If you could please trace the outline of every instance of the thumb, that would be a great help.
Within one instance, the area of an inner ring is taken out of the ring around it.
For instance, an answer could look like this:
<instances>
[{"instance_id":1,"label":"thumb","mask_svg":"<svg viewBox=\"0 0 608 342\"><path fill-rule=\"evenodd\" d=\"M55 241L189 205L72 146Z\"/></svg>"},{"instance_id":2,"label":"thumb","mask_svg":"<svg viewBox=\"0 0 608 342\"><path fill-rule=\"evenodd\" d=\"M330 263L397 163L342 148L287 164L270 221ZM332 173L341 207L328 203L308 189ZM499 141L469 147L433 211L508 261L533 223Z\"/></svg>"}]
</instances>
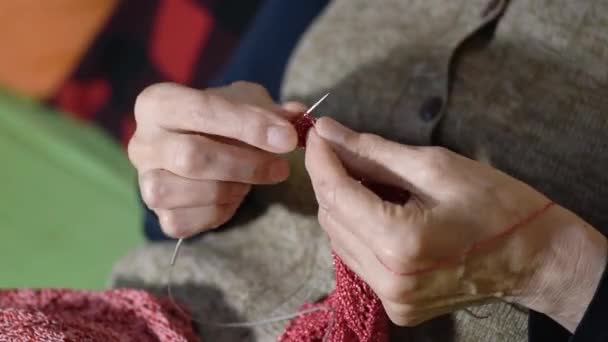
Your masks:
<instances>
[{"instance_id":1,"label":"thumb","mask_svg":"<svg viewBox=\"0 0 608 342\"><path fill-rule=\"evenodd\" d=\"M390 141L376 135L356 132L344 126L331 118L323 117L316 122L315 129L318 135L327 141L348 170L357 176L406 189L418 193L429 185L426 174L428 170L425 160L427 159L422 149L418 147L403 145Z\"/></svg>"}]
</instances>

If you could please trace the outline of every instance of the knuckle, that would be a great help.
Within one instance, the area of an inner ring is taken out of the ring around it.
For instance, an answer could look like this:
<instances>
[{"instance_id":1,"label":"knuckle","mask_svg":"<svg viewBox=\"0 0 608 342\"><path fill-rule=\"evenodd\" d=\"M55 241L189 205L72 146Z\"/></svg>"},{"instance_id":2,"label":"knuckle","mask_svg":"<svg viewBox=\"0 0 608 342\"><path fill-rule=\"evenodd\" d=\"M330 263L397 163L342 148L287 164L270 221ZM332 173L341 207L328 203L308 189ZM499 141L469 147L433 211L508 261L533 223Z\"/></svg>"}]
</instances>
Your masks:
<instances>
[{"instance_id":1,"label":"knuckle","mask_svg":"<svg viewBox=\"0 0 608 342\"><path fill-rule=\"evenodd\" d=\"M153 208L160 208L163 203L163 199L167 196L168 190L166 184L164 184L162 175L158 172L148 172L142 176L140 181L140 185L142 196L148 207Z\"/></svg>"},{"instance_id":2,"label":"knuckle","mask_svg":"<svg viewBox=\"0 0 608 342\"><path fill-rule=\"evenodd\" d=\"M504 187L499 184L493 182L488 184L484 184L478 187L478 194L479 198L482 198L492 203L501 203L504 198L509 198L512 191L510 187Z\"/></svg>"},{"instance_id":3,"label":"knuckle","mask_svg":"<svg viewBox=\"0 0 608 342\"><path fill-rule=\"evenodd\" d=\"M438 146L431 146L433 147L428 147L424 149L426 157L425 161L430 168L436 170L442 170L446 168L450 161L451 154L446 148Z\"/></svg>"},{"instance_id":4,"label":"knuckle","mask_svg":"<svg viewBox=\"0 0 608 342\"><path fill-rule=\"evenodd\" d=\"M171 88L175 85L171 83L158 83L149 86L144 89L136 98L134 109L135 117L136 121L139 122L146 116L152 113L165 96L165 93Z\"/></svg>"},{"instance_id":5,"label":"knuckle","mask_svg":"<svg viewBox=\"0 0 608 342\"><path fill-rule=\"evenodd\" d=\"M258 143L266 141L266 132L268 124L260 115L249 115L245 118L244 116L243 121L234 122L236 123L232 126L236 136L242 137L242 141L254 143L258 141ZM251 113L254 111L248 111ZM246 121L246 124L242 124Z\"/></svg>"},{"instance_id":6,"label":"knuckle","mask_svg":"<svg viewBox=\"0 0 608 342\"><path fill-rule=\"evenodd\" d=\"M218 119L219 115L223 111L219 109L223 106L223 98L214 92L206 90L197 92L197 95L190 98L185 106L187 109L187 116L192 122L196 122L204 128L210 121Z\"/></svg>"},{"instance_id":7,"label":"knuckle","mask_svg":"<svg viewBox=\"0 0 608 342\"><path fill-rule=\"evenodd\" d=\"M406 258L404 256L403 248L401 247L396 248L391 246L387 246L382 248L377 253L377 257L387 270L389 275L389 277L394 275L395 276L403 275L410 271L407 267L408 263ZM395 287L398 282L394 281L392 283ZM386 295L388 296L391 294L387 293Z\"/></svg>"},{"instance_id":8,"label":"knuckle","mask_svg":"<svg viewBox=\"0 0 608 342\"><path fill-rule=\"evenodd\" d=\"M246 81L235 81L230 85L236 89L241 89L255 96L264 95L268 95L268 91L262 86L260 84Z\"/></svg>"},{"instance_id":9,"label":"knuckle","mask_svg":"<svg viewBox=\"0 0 608 342\"><path fill-rule=\"evenodd\" d=\"M176 171L182 175L191 176L195 176L201 173L202 168L214 161L214 154L210 151L204 151L198 143L189 137L176 142L176 146L173 152L173 163Z\"/></svg>"},{"instance_id":10,"label":"knuckle","mask_svg":"<svg viewBox=\"0 0 608 342\"><path fill-rule=\"evenodd\" d=\"M370 133L359 133L358 136L359 143L365 145L377 145L381 140L380 136Z\"/></svg>"},{"instance_id":11,"label":"knuckle","mask_svg":"<svg viewBox=\"0 0 608 342\"><path fill-rule=\"evenodd\" d=\"M376 291L379 297L392 302L401 302L404 290L403 289L401 283L398 278L392 275L389 275L384 277L378 282L377 286Z\"/></svg>"},{"instance_id":12,"label":"knuckle","mask_svg":"<svg viewBox=\"0 0 608 342\"><path fill-rule=\"evenodd\" d=\"M424 257L425 249L423 244L419 238L413 237L410 241L406 241L406 243L400 239L395 239L390 241L386 241L382 247L378 250L377 255L381 262L392 272L396 274L406 274L412 271L412 265L413 265Z\"/></svg>"},{"instance_id":13,"label":"knuckle","mask_svg":"<svg viewBox=\"0 0 608 342\"><path fill-rule=\"evenodd\" d=\"M201 109L207 109L212 106L215 101L224 98L215 91L203 90L198 92L196 96L192 97L193 104L193 108L198 109L201 116L205 112Z\"/></svg>"},{"instance_id":14,"label":"knuckle","mask_svg":"<svg viewBox=\"0 0 608 342\"><path fill-rule=\"evenodd\" d=\"M424 173L426 182L431 183L438 181L444 176L449 168L451 156L450 152L446 148L435 146L427 147L420 148L421 153L420 161L421 165L424 169Z\"/></svg>"},{"instance_id":15,"label":"knuckle","mask_svg":"<svg viewBox=\"0 0 608 342\"><path fill-rule=\"evenodd\" d=\"M380 143L380 137L374 134L366 133L358 134L353 137L356 142L351 146L355 146L355 152L358 157L366 156L370 156L374 155L377 150Z\"/></svg>"},{"instance_id":16,"label":"knuckle","mask_svg":"<svg viewBox=\"0 0 608 342\"><path fill-rule=\"evenodd\" d=\"M236 88L246 88L251 86L255 86L257 84L247 81L242 80L238 80L231 83L230 82L230 86Z\"/></svg>"},{"instance_id":17,"label":"knuckle","mask_svg":"<svg viewBox=\"0 0 608 342\"><path fill-rule=\"evenodd\" d=\"M318 198L319 206L325 210L329 214L337 210L338 197L339 187L335 185L327 184L320 184L319 188L322 190L318 194Z\"/></svg>"},{"instance_id":18,"label":"knuckle","mask_svg":"<svg viewBox=\"0 0 608 342\"><path fill-rule=\"evenodd\" d=\"M253 184L265 181L268 177L268 167L262 162L257 159L255 155L242 151L227 149L222 152L218 151L213 151L204 155L204 163L209 166L215 164L222 170L216 170L211 173L220 175L221 180L237 182L241 184ZM228 189L228 184L223 188Z\"/></svg>"},{"instance_id":19,"label":"knuckle","mask_svg":"<svg viewBox=\"0 0 608 342\"><path fill-rule=\"evenodd\" d=\"M174 155L173 160L174 167L177 173L182 175L189 176L193 175L197 170L197 166L195 161L195 157L194 153L190 151L187 147L182 146Z\"/></svg>"},{"instance_id":20,"label":"knuckle","mask_svg":"<svg viewBox=\"0 0 608 342\"><path fill-rule=\"evenodd\" d=\"M378 256L381 260L383 262L388 265L392 265L397 264L401 261L403 252L402 253L403 248L401 246L397 246L391 243L392 244L386 244L378 250Z\"/></svg>"}]
</instances>

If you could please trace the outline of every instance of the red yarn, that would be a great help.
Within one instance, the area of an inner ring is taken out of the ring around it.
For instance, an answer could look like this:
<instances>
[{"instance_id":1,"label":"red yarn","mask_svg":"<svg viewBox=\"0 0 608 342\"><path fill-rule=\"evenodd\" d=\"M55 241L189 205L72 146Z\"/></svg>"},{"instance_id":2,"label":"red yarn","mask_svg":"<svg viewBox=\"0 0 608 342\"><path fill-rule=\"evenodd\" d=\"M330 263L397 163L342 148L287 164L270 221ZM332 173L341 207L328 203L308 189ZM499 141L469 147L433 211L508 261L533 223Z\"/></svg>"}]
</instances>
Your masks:
<instances>
[{"instance_id":1,"label":"red yarn","mask_svg":"<svg viewBox=\"0 0 608 342\"><path fill-rule=\"evenodd\" d=\"M331 310L318 311L304 315L292 321L280 338L280 342L296 341L297 342L312 341L321 342L328 333L328 342L383 342L388 341L388 319L385 313L381 302L369 286L356 275L334 254L334 264L336 276L336 289L318 306L331 308ZM491 238L481 241L465 252L465 255L472 254L489 245L507 237L519 228L529 223L544 213L553 206L554 202L549 202L541 208L533 212L522 220L508 227L501 233ZM398 275L413 275L430 271L456 264L460 258L456 255L439 262L431 267L406 273L394 273ZM304 306L303 310L314 306L309 304Z\"/></svg>"},{"instance_id":2,"label":"red yarn","mask_svg":"<svg viewBox=\"0 0 608 342\"><path fill-rule=\"evenodd\" d=\"M334 264L336 279L336 286L334 290L322 303L306 305L300 309L309 309L318 305L329 309L317 311L303 315L291 321L283 335L278 340L282 342L321 342L327 334L327 342L383 342L388 341L388 332L389 322L381 302L371 288L344 264L340 258L334 254ZM362 184L369 188L382 198L401 204L405 203L409 197L409 193L401 189L369 181L359 178ZM310 128L314 126L315 118L307 114L302 114L293 123L298 135L298 146L304 148L306 144L307 135Z\"/></svg>"},{"instance_id":3,"label":"red yarn","mask_svg":"<svg viewBox=\"0 0 608 342\"><path fill-rule=\"evenodd\" d=\"M189 316L167 299L158 299L143 291L122 289L99 292L53 289L25 290L0 290L0 342L58 341L136 341L191 342L198 341ZM380 300L369 286L355 274L334 253L334 264L336 279L335 289L322 303L305 305L302 309L309 309L317 305L328 308L303 315L291 321L284 333L279 338L279 342L322 342L326 336L326 342L387 342L389 338L389 321ZM409 194L402 189L362 180L362 184L370 188L383 199L402 204L409 200ZM518 228L535 219L552 206L552 202L494 237L477 244L467 252L472 253L511 234ZM314 124L315 119L304 114L294 122L299 138L298 145L304 148L308 131ZM438 263L433 269L449 265L447 261ZM422 273L428 270L417 270L410 274Z\"/></svg>"},{"instance_id":4,"label":"red yarn","mask_svg":"<svg viewBox=\"0 0 608 342\"><path fill-rule=\"evenodd\" d=\"M303 113L303 114L297 117L292 123L293 124L298 136L298 147L304 148L306 145L308 131L313 127L317 119L307 113Z\"/></svg>"},{"instance_id":5,"label":"red yarn","mask_svg":"<svg viewBox=\"0 0 608 342\"><path fill-rule=\"evenodd\" d=\"M175 308L174 304L165 299L158 299L143 291L135 290L121 289L98 292L61 289L21 290L0 290L0 342L17 342L44 341L52 342L75 341L105 342L110 341L144 341L193 342L198 341L189 317Z\"/></svg>"},{"instance_id":6,"label":"red yarn","mask_svg":"<svg viewBox=\"0 0 608 342\"><path fill-rule=\"evenodd\" d=\"M312 341L321 342L328 335L327 342L387 342L389 337L389 321L381 302L370 287L353 272L334 253L334 265L336 277L336 288L322 303L305 305L302 309L309 309L315 305L328 308L329 310L317 311L303 315L293 320L279 339L280 342L304 342ZM391 186L373 182L360 178L360 182L374 192L384 200L399 204L404 204L410 199L410 193L402 189ZM518 228L537 218L552 206L552 201L524 219L508 227L500 234L476 244L464 254L471 254L486 246L510 235ZM298 146L305 147L308 130L315 124L315 119L305 113L293 122L299 137ZM457 263L460 255L455 255L440 261L431 267L406 273L395 273L399 275L413 275L430 271Z\"/></svg>"},{"instance_id":7,"label":"red yarn","mask_svg":"<svg viewBox=\"0 0 608 342\"><path fill-rule=\"evenodd\" d=\"M308 309L317 305L331 309L329 310L322 310L303 315L291 321L283 335L279 338L279 342L321 342L327 333L327 342L388 342L389 321L381 302L370 287L355 274L334 253L334 265L336 277L336 286L332 293L320 304L307 304L301 309Z\"/></svg>"},{"instance_id":8,"label":"red yarn","mask_svg":"<svg viewBox=\"0 0 608 342\"><path fill-rule=\"evenodd\" d=\"M405 204L410 198L410 192L394 186L379 183L355 176L356 179L363 185L372 191L381 198L386 201L401 205ZM296 130L298 137L298 147L304 148L306 144L308 132L314 125L316 122L316 118L306 113L304 113L297 117L292 123Z\"/></svg>"}]
</instances>

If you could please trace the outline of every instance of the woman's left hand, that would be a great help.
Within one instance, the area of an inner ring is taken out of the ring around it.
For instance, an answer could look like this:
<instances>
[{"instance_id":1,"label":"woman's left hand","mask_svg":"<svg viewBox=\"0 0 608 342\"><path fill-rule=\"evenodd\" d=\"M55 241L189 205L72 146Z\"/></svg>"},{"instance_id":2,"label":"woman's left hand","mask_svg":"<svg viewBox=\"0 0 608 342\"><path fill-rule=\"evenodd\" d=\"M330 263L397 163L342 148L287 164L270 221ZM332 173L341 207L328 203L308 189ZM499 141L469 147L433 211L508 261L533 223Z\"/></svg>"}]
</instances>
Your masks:
<instances>
[{"instance_id":1,"label":"woman's left hand","mask_svg":"<svg viewBox=\"0 0 608 342\"><path fill-rule=\"evenodd\" d=\"M572 331L580 320L595 291L606 262L606 238L571 212L556 205L550 206L550 200L529 186L491 167L437 147L416 147L401 145L370 134L359 134L330 119L321 118L309 135L306 153L306 164L319 204L318 220L329 235L333 249L352 270L371 286L380 298L391 320L398 325L415 325L440 315L496 298L504 298L549 315ZM413 193L411 198L404 206L384 201L348 174L405 189Z\"/></svg>"}]
</instances>

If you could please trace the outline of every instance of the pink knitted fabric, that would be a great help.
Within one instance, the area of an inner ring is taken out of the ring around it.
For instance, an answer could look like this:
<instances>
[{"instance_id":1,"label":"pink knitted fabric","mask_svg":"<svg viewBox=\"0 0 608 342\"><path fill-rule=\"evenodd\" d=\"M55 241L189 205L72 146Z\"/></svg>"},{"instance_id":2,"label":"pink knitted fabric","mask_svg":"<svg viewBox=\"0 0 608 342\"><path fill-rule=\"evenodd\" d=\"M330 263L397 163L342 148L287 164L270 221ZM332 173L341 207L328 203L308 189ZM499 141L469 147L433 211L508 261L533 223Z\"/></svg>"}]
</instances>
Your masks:
<instances>
[{"instance_id":1,"label":"pink knitted fabric","mask_svg":"<svg viewBox=\"0 0 608 342\"><path fill-rule=\"evenodd\" d=\"M0 290L0 342L61 341L84 341L95 342L118 341L191 342L198 341L189 317L166 299L158 299L143 291L126 289L121 289L98 292L61 289L43 289L37 290L25 289L21 290ZM369 286L348 268L335 254L334 265L336 277L336 288L322 303L304 305L303 310L318 305L329 309L303 315L293 320L278 340L282 342L320 342L328 335L327 342L388 342L389 321L381 302ZM406 191L393 187L360 180L364 184L384 199L398 203L405 203L410 196ZM299 147L304 147L308 130L314 125L315 119L308 115L303 115L293 122L298 133Z\"/></svg>"},{"instance_id":2,"label":"pink knitted fabric","mask_svg":"<svg viewBox=\"0 0 608 342\"><path fill-rule=\"evenodd\" d=\"M137 290L121 289L98 292L61 289L44 289L38 290L24 289L22 290L0 290L0 342L23 342L39 341L52 342L82 341L95 342L124 341L145 341L191 342L198 341L189 317L176 308L169 300L156 298L146 292Z\"/></svg>"},{"instance_id":3,"label":"pink knitted fabric","mask_svg":"<svg viewBox=\"0 0 608 342\"><path fill-rule=\"evenodd\" d=\"M279 341L284 342L320 342L327 336L327 342L387 342L389 335L389 321L381 302L370 287L347 267L338 256L334 254L334 264L336 279L336 286L333 292L321 303L304 305L301 309L305 310L317 306L329 308L327 310L317 311L303 315L291 321ZM369 181L359 177L360 182L385 200L400 204L406 203L410 196L410 193L399 188ZM295 119L293 123L298 135L298 146L304 149L308 132L314 125L316 120L312 115L304 114Z\"/></svg>"},{"instance_id":4,"label":"pink knitted fabric","mask_svg":"<svg viewBox=\"0 0 608 342\"><path fill-rule=\"evenodd\" d=\"M283 334L279 339L280 342L321 342L326 335L328 342L388 342L389 321L381 302L369 286L355 274L334 254L334 265L336 277L336 288L322 303L305 305L302 309L309 309L316 306L328 307L332 310L317 311L303 315L291 321Z\"/></svg>"}]
</instances>

